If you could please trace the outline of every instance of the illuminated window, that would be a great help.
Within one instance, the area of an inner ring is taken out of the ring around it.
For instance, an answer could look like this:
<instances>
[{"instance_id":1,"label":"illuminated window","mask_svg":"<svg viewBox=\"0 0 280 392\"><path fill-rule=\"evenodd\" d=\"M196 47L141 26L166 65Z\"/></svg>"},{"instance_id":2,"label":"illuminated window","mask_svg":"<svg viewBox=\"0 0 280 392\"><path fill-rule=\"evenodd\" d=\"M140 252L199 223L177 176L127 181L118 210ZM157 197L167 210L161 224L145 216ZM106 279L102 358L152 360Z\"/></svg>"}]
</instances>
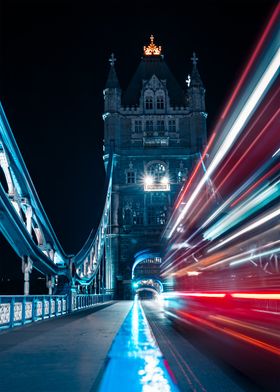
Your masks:
<instances>
[{"instance_id":1,"label":"illuminated window","mask_svg":"<svg viewBox=\"0 0 280 392\"><path fill-rule=\"evenodd\" d=\"M144 181L144 187L145 191L168 191L170 190L170 186L169 179L165 164L160 162L150 162L146 167Z\"/></svg>"},{"instance_id":2,"label":"illuminated window","mask_svg":"<svg viewBox=\"0 0 280 392\"><path fill-rule=\"evenodd\" d=\"M148 111L149 110L153 109L153 97L151 96L147 96L145 99L145 107Z\"/></svg>"},{"instance_id":3,"label":"illuminated window","mask_svg":"<svg viewBox=\"0 0 280 392\"><path fill-rule=\"evenodd\" d=\"M141 133L142 131L142 121L138 120L136 120L134 124L134 132L137 133Z\"/></svg>"},{"instance_id":4,"label":"illuminated window","mask_svg":"<svg viewBox=\"0 0 280 392\"><path fill-rule=\"evenodd\" d=\"M157 98L157 102L156 105L157 109L164 109L164 98L162 96L158 96Z\"/></svg>"},{"instance_id":5,"label":"illuminated window","mask_svg":"<svg viewBox=\"0 0 280 392\"><path fill-rule=\"evenodd\" d=\"M168 125L169 132L176 132L176 120L169 120Z\"/></svg>"},{"instance_id":6,"label":"illuminated window","mask_svg":"<svg viewBox=\"0 0 280 392\"><path fill-rule=\"evenodd\" d=\"M161 182L162 178L166 175L166 170L165 166L161 163L153 163L147 166L147 174L152 176L155 182Z\"/></svg>"}]
</instances>

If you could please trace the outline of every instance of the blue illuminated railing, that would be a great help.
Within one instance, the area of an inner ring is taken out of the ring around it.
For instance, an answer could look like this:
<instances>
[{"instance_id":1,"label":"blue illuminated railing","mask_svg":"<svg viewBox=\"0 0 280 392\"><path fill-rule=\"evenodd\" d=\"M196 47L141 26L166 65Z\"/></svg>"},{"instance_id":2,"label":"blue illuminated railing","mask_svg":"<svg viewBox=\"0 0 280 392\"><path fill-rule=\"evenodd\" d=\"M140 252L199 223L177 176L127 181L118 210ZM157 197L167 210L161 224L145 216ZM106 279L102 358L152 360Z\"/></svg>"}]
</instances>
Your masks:
<instances>
[{"instance_id":1,"label":"blue illuminated railing","mask_svg":"<svg viewBox=\"0 0 280 392\"><path fill-rule=\"evenodd\" d=\"M90 295L84 294L79 294L73 297L72 298L72 311L83 309L102 303L107 302L112 300L112 295L110 294L94 294Z\"/></svg>"},{"instance_id":2,"label":"blue illuminated railing","mask_svg":"<svg viewBox=\"0 0 280 392\"><path fill-rule=\"evenodd\" d=\"M70 295L33 295L23 296L19 295L11 296L8 295L0 296L0 330L11 328L42 320L53 318L91 307L98 304L108 302L112 300L112 295L108 294L101 295L103 294L81 295L79 294L72 297L72 301Z\"/></svg>"}]
</instances>

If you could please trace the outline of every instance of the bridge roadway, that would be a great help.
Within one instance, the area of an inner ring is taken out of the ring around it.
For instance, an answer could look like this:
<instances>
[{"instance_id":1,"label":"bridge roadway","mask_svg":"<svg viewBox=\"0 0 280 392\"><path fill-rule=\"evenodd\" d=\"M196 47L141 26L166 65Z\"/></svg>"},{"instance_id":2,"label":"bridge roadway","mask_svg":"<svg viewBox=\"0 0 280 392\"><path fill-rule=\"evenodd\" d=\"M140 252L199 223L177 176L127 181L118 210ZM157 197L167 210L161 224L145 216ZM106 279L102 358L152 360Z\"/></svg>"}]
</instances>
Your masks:
<instances>
[{"instance_id":1,"label":"bridge roadway","mask_svg":"<svg viewBox=\"0 0 280 392\"><path fill-rule=\"evenodd\" d=\"M58 392L62 391L75 392L91 392L100 391L108 361L107 356L118 332L131 312L133 301L115 301L59 318L43 321L6 331L0 332L0 392ZM164 314L158 303L151 301L143 301L142 306L151 329L163 356L170 375L174 377L175 383L175 390L183 391L234 392L256 392L261 390L250 381L208 352L203 349L201 344L189 339L178 330L173 328L169 320L165 318ZM134 392L142 390L135 387L133 383L126 385L118 382L118 366L116 380L110 383L112 387L101 389L108 392L129 391ZM161 392L174 390L173 389L146 389L152 392ZM128 366L126 370L127 374L133 368Z\"/></svg>"}]
</instances>

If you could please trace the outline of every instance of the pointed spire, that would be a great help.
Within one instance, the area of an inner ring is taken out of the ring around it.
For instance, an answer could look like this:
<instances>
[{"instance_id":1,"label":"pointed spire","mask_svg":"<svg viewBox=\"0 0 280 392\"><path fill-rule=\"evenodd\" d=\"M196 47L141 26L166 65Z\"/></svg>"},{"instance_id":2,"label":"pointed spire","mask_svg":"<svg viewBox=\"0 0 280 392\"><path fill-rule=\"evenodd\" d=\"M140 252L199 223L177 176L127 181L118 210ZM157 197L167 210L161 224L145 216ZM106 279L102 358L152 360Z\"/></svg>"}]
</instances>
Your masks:
<instances>
[{"instance_id":1,"label":"pointed spire","mask_svg":"<svg viewBox=\"0 0 280 392\"><path fill-rule=\"evenodd\" d=\"M109 61L111 66L114 66L115 61L116 63L116 57L115 59L114 53L112 53L109 59Z\"/></svg>"},{"instance_id":2,"label":"pointed spire","mask_svg":"<svg viewBox=\"0 0 280 392\"><path fill-rule=\"evenodd\" d=\"M116 59L113 53L112 53L109 60L110 64L110 68L105 88L120 88L120 86L115 69L114 63L116 62Z\"/></svg>"},{"instance_id":3,"label":"pointed spire","mask_svg":"<svg viewBox=\"0 0 280 392\"><path fill-rule=\"evenodd\" d=\"M197 57L195 52L193 52L193 57L191 59L194 66L196 66L196 65L198 61L198 57Z\"/></svg>"},{"instance_id":4,"label":"pointed spire","mask_svg":"<svg viewBox=\"0 0 280 392\"><path fill-rule=\"evenodd\" d=\"M192 87L196 86L199 87L203 87L203 84L199 73L197 67L198 57L197 57L195 52L193 52L193 56L191 58L193 65L192 73L191 74L191 80L189 86Z\"/></svg>"}]
</instances>

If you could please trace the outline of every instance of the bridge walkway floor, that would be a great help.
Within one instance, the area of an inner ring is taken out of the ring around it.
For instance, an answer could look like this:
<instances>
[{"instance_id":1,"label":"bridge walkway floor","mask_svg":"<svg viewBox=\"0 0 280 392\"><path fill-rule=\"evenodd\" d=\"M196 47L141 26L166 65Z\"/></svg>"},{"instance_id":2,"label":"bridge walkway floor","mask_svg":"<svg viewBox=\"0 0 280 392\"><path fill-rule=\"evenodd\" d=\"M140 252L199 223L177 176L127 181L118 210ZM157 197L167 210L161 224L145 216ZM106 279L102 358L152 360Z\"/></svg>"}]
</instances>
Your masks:
<instances>
[{"instance_id":1,"label":"bridge walkway floor","mask_svg":"<svg viewBox=\"0 0 280 392\"><path fill-rule=\"evenodd\" d=\"M115 336L132 306L132 301L116 301L107 306L102 305L59 318L30 324L8 331L0 332L0 391L7 392L62 392L95 391L105 366L107 353Z\"/></svg>"}]
</instances>

